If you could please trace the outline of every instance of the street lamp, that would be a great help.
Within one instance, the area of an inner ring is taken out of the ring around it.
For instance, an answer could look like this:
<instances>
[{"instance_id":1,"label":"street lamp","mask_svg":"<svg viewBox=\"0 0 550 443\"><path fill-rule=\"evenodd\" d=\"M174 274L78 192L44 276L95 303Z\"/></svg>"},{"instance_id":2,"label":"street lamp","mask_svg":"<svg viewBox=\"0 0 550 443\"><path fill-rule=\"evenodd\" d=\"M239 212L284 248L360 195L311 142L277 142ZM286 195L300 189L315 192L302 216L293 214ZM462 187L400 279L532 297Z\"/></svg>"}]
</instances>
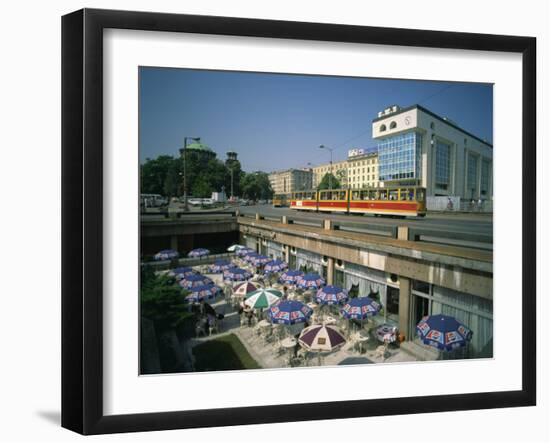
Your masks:
<instances>
[{"instance_id":1,"label":"street lamp","mask_svg":"<svg viewBox=\"0 0 550 443\"><path fill-rule=\"evenodd\" d=\"M329 179L329 189L332 190L332 168L333 160L332 156L333 148L328 147L324 145L320 145L319 148L329 150L330 154L330 167L329 174L330 172Z\"/></svg>"},{"instance_id":2,"label":"street lamp","mask_svg":"<svg viewBox=\"0 0 550 443\"><path fill-rule=\"evenodd\" d=\"M183 177L184 199L184 211L189 211L188 204L187 188L186 179L186 156L187 142L188 140L192 140L198 143L200 142L200 137L184 137L183 158Z\"/></svg>"}]
</instances>

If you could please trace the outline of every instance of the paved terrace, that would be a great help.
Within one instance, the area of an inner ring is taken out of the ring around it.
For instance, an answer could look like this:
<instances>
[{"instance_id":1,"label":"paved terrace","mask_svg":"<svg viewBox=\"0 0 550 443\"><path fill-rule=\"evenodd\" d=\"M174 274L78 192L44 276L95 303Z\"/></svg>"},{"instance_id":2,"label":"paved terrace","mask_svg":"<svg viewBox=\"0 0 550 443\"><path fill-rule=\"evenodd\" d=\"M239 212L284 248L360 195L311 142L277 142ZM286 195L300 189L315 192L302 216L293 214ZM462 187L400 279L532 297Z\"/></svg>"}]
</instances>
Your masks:
<instances>
[{"instance_id":1,"label":"paved terrace","mask_svg":"<svg viewBox=\"0 0 550 443\"><path fill-rule=\"evenodd\" d=\"M240 316L225 300L221 299L212 304L216 311L225 313L225 317L221 323L219 332L208 336L200 335L181 344L187 359L191 362L187 367L192 367L193 356L192 351L193 347L203 342L216 339L224 335L235 334L243 344L254 360L263 368L278 368L302 366L318 366L318 355L310 352L306 360L293 360L291 365L288 352L281 348L278 339L267 340L261 335L257 326L241 325ZM350 364L389 363L394 362L416 361L417 359L396 347L389 346L383 355L380 348L381 344L375 338L371 337L361 350L354 340L350 340L339 350L321 356L321 365L326 366L334 366ZM221 274L203 274L210 278L218 284L222 284Z\"/></svg>"}]
</instances>

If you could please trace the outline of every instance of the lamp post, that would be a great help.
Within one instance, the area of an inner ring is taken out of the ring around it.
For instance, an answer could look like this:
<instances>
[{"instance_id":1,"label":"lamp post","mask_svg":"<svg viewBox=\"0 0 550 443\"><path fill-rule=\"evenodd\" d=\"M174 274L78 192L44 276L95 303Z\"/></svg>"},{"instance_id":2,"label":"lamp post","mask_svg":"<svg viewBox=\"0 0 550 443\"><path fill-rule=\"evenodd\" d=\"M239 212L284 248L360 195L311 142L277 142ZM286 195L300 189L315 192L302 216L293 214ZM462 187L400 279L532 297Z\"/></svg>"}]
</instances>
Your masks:
<instances>
[{"instance_id":1,"label":"lamp post","mask_svg":"<svg viewBox=\"0 0 550 443\"><path fill-rule=\"evenodd\" d=\"M200 142L200 137L184 137L183 158L183 177L184 199L184 211L189 211L188 204L187 186L186 181L186 158L187 142L188 140L192 140L198 143Z\"/></svg>"},{"instance_id":2,"label":"lamp post","mask_svg":"<svg viewBox=\"0 0 550 443\"><path fill-rule=\"evenodd\" d=\"M330 154L330 166L329 175L329 189L332 190L332 168L333 160L332 155L333 149L324 145L320 145L319 148L329 150Z\"/></svg>"}]
</instances>

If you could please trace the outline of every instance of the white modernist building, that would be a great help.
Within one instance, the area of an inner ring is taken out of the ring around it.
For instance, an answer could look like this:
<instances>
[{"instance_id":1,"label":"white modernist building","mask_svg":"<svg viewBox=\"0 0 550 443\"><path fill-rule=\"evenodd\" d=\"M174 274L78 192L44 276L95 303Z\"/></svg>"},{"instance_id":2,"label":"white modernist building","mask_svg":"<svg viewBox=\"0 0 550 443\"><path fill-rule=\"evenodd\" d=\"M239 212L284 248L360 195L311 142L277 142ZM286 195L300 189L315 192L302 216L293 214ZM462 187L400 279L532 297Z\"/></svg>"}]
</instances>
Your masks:
<instances>
[{"instance_id":1,"label":"white modernist building","mask_svg":"<svg viewBox=\"0 0 550 443\"><path fill-rule=\"evenodd\" d=\"M415 105L405 108L392 106L379 113L372 123L373 138L378 142L378 173L381 186L404 184L413 184L425 187L428 196L454 196L464 199L491 200L493 193L492 166L493 162L493 146L489 143L457 126L452 120L438 115L419 105Z\"/></svg>"}]
</instances>

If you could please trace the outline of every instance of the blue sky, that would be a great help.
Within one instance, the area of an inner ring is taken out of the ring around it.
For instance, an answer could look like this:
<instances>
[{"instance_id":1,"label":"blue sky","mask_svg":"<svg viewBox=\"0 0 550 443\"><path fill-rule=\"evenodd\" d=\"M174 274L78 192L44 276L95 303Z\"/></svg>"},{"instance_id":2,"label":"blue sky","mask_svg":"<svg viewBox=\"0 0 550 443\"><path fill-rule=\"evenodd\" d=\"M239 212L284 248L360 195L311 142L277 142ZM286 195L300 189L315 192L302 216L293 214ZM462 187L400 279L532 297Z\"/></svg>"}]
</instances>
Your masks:
<instances>
[{"instance_id":1,"label":"blue sky","mask_svg":"<svg viewBox=\"0 0 550 443\"><path fill-rule=\"evenodd\" d=\"M493 135L493 87L485 84L293 75L214 71L141 67L140 72L140 112L139 119L140 161L160 155L177 155L185 136L198 136L223 159L228 150L236 151L245 171L269 171L293 167L304 167L329 162L329 153L317 147L322 144L333 148L334 161L346 159L348 148L376 146L371 133L372 121L380 110L394 103L403 107L419 104L440 115L449 117L460 127L492 143Z\"/></svg>"}]
</instances>

